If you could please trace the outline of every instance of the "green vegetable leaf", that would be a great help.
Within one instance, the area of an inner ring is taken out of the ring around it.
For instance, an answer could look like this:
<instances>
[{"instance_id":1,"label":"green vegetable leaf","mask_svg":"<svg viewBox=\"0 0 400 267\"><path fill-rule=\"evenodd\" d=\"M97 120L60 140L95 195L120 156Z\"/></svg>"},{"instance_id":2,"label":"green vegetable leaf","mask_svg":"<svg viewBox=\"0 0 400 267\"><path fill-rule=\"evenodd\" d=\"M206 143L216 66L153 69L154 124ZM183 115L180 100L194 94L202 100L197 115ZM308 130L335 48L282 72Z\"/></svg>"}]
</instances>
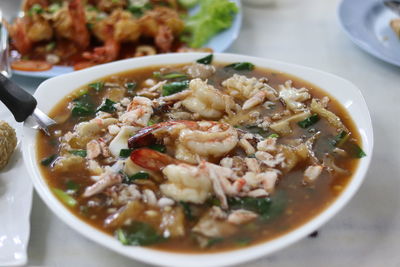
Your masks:
<instances>
[{"instance_id":1,"label":"green vegetable leaf","mask_svg":"<svg viewBox=\"0 0 400 267\"><path fill-rule=\"evenodd\" d=\"M148 179L150 176L150 174L146 172L142 171L139 172L134 174L130 176L129 176L124 173L122 173L123 177L123 182L127 184L131 184L134 180L144 179Z\"/></svg>"},{"instance_id":2,"label":"green vegetable leaf","mask_svg":"<svg viewBox=\"0 0 400 267\"><path fill-rule=\"evenodd\" d=\"M208 247L208 248L213 246L225 240L222 238L216 237L218 238L212 238L208 239L208 241L206 247Z\"/></svg>"},{"instance_id":3,"label":"green vegetable leaf","mask_svg":"<svg viewBox=\"0 0 400 267\"><path fill-rule=\"evenodd\" d=\"M179 202L180 204L183 208L184 213L186 218L191 221L193 221L195 218L192 213L192 211L189 203L181 201Z\"/></svg>"},{"instance_id":4,"label":"green vegetable leaf","mask_svg":"<svg viewBox=\"0 0 400 267\"><path fill-rule=\"evenodd\" d=\"M236 13L238 12L238 8L235 3L228 0L202 0L200 3L200 9L197 13L186 20L185 27L185 33L187 34L182 37L183 41L187 42L190 47L199 48L205 44L215 35L221 31L231 27Z\"/></svg>"},{"instance_id":5,"label":"green vegetable leaf","mask_svg":"<svg viewBox=\"0 0 400 267\"><path fill-rule=\"evenodd\" d=\"M44 10L43 9L41 5L36 3L37 4L32 5L28 13L31 15L35 14L39 14L43 13Z\"/></svg>"},{"instance_id":6,"label":"green vegetable leaf","mask_svg":"<svg viewBox=\"0 0 400 267\"><path fill-rule=\"evenodd\" d=\"M125 226L116 230L115 234L118 239L122 244L127 245L136 245L143 246L150 245L161 242L166 239L159 235L151 225L141 222L134 221L130 226Z\"/></svg>"},{"instance_id":7,"label":"green vegetable leaf","mask_svg":"<svg viewBox=\"0 0 400 267\"><path fill-rule=\"evenodd\" d=\"M53 193L65 204L68 206L72 207L76 206L78 202L71 196L63 191L59 189L55 188L52 188Z\"/></svg>"},{"instance_id":8,"label":"green vegetable leaf","mask_svg":"<svg viewBox=\"0 0 400 267\"><path fill-rule=\"evenodd\" d=\"M45 50L48 52L52 51L56 47L56 43L55 42L51 42L49 43L45 46Z\"/></svg>"},{"instance_id":9,"label":"green vegetable leaf","mask_svg":"<svg viewBox=\"0 0 400 267\"><path fill-rule=\"evenodd\" d=\"M67 190L74 192L77 192L78 191L80 186L78 184L71 180L69 180L66 182L66 186Z\"/></svg>"},{"instance_id":10,"label":"green vegetable leaf","mask_svg":"<svg viewBox=\"0 0 400 267\"><path fill-rule=\"evenodd\" d=\"M274 133L272 134L271 134L267 137L272 138L279 138L280 136L278 134Z\"/></svg>"},{"instance_id":11,"label":"green vegetable leaf","mask_svg":"<svg viewBox=\"0 0 400 267\"><path fill-rule=\"evenodd\" d=\"M187 88L188 88L189 84L189 81L187 80L183 81L175 82L165 84L163 87L162 94L164 96L168 96L182 91Z\"/></svg>"},{"instance_id":12,"label":"green vegetable leaf","mask_svg":"<svg viewBox=\"0 0 400 267\"><path fill-rule=\"evenodd\" d=\"M48 11L51 13L55 13L56 12L60 9L61 9L61 5L58 3L54 3L52 4L48 7Z\"/></svg>"},{"instance_id":13,"label":"green vegetable leaf","mask_svg":"<svg viewBox=\"0 0 400 267\"><path fill-rule=\"evenodd\" d=\"M185 8L188 9L192 8L196 5L198 4L199 0L178 0L179 5L180 5Z\"/></svg>"},{"instance_id":14,"label":"green vegetable leaf","mask_svg":"<svg viewBox=\"0 0 400 267\"><path fill-rule=\"evenodd\" d=\"M212 63L213 58L213 54L211 54L207 56L197 60L196 62L201 64L208 65Z\"/></svg>"},{"instance_id":15,"label":"green vegetable leaf","mask_svg":"<svg viewBox=\"0 0 400 267\"><path fill-rule=\"evenodd\" d=\"M352 143L349 144L349 153L352 157L357 158L362 158L368 155L366 155L366 154L361 147L357 144L352 142Z\"/></svg>"},{"instance_id":16,"label":"green vegetable leaf","mask_svg":"<svg viewBox=\"0 0 400 267\"><path fill-rule=\"evenodd\" d=\"M131 5L128 7L128 11L130 11L133 15L137 17L141 17L145 12L147 10L149 10L153 8L152 4L148 2L144 1L143 0L143 4L137 4Z\"/></svg>"},{"instance_id":17,"label":"green vegetable leaf","mask_svg":"<svg viewBox=\"0 0 400 267\"><path fill-rule=\"evenodd\" d=\"M98 92L102 90L104 87L104 82L94 82L96 83L92 83L88 85L89 87L90 88L91 88Z\"/></svg>"},{"instance_id":18,"label":"green vegetable leaf","mask_svg":"<svg viewBox=\"0 0 400 267\"><path fill-rule=\"evenodd\" d=\"M121 149L119 155L121 158L127 158L131 155L132 151L132 149Z\"/></svg>"},{"instance_id":19,"label":"green vegetable leaf","mask_svg":"<svg viewBox=\"0 0 400 267\"><path fill-rule=\"evenodd\" d=\"M109 113L112 113L116 111L116 109L114 105L116 104L116 103L109 99L106 99L103 103L97 110L98 111L96 112L101 111Z\"/></svg>"},{"instance_id":20,"label":"green vegetable leaf","mask_svg":"<svg viewBox=\"0 0 400 267\"><path fill-rule=\"evenodd\" d=\"M71 154L85 158L87 155L87 151L85 150L70 150L69 153L71 153Z\"/></svg>"},{"instance_id":21,"label":"green vegetable leaf","mask_svg":"<svg viewBox=\"0 0 400 267\"><path fill-rule=\"evenodd\" d=\"M267 214L271 205L271 201L270 198L256 198L248 197L238 198L232 197L234 198L229 198L228 201L229 206L233 209L243 209L250 210L257 213L261 215Z\"/></svg>"},{"instance_id":22,"label":"green vegetable leaf","mask_svg":"<svg viewBox=\"0 0 400 267\"><path fill-rule=\"evenodd\" d=\"M95 110L91 100L91 97L86 93L73 100L73 107L71 112L73 116L78 117L83 117L90 116L95 114Z\"/></svg>"},{"instance_id":23,"label":"green vegetable leaf","mask_svg":"<svg viewBox=\"0 0 400 267\"><path fill-rule=\"evenodd\" d=\"M137 87L137 83L135 82L127 82L126 84L125 82L125 86L128 90L128 93L133 93L133 92L136 88Z\"/></svg>"},{"instance_id":24,"label":"green vegetable leaf","mask_svg":"<svg viewBox=\"0 0 400 267\"><path fill-rule=\"evenodd\" d=\"M186 74L177 72L173 72L165 74L161 74L160 72L154 72L153 75L155 78L162 79L188 79L188 76Z\"/></svg>"},{"instance_id":25,"label":"green vegetable leaf","mask_svg":"<svg viewBox=\"0 0 400 267\"><path fill-rule=\"evenodd\" d=\"M255 212L259 214L262 221L267 221L275 218L281 214L285 210L286 206L286 194L280 191L276 193L270 198L255 198L247 197L239 198L231 197L233 198L228 198L228 202L229 206L233 209L244 209L249 210Z\"/></svg>"},{"instance_id":26,"label":"green vegetable leaf","mask_svg":"<svg viewBox=\"0 0 400 267\"><path fill-rule=\"evenodd\" d=\"M319 121L320 119L318 115L319 114L314 114L302 121L300 121L297 123L301 128L305 129L313 125Z\"/></svg>"},{"instance_id":27,"label":"green vegetable leaf","mask_svg":"<svg viewBox=\"0 0 400 267\"><path fill-rule=\"evenodd\" d=\"M157 151L162 153L166 152L166 147L164 145L160 144L153 144L148 146L149 148Z\"/></svg>"},{"instance_id":28,"label":"green vegetable leaf","mask_svg":"<svg viewBox=\"0 0 400 267\"><path fill-rule=\"evenodd\" d=\"M251 71L253 70L255 66L251 63L247 62L237 62L239 63L235 63L225 66L224 68L228 69L231 68L237 71Z\"/></svg>"},{"instance_id":29,"label":"green vegetable leaf","mask_svg":"<svg viewBox=\"0 0 400 267\"><path fill-rule=\"evenodd\" d=\"M350 134L343 130L339 134L335 136L333 140L331 140L331 144L336 147L340 147L341 146L347 141L350 136Z\"/></svg>"},{"instance_id":30,"label":"green vegetable leaf","mask_svg":"<svg viewBox=\"0 0 400 267\"><path fill-rule=\"evenodd\" d=\"M49 166L56 160L58 156L57 154L54 154L46 158L44 158L41 162L41 164L44 166Z\"/></svg>"},{"instance_id":31,"label":"green vegetable leaf","mask_svg":"<svg viewBox=\"0 0 400 267\"><path fill-rule=\"evenodd\" d=\"M239 246L245 246L249 245L252 240L250 239L252 238L246 237L239 237L235 239L235 244Z\"/></svg>"},{"instance_id":32,"label":"green vegetable leaf","mask_svg":"<svg viewBox=\"0 0 400 267\"><path fill-rule=\"evenodd\" d=\"M150 177L149 173L142 171L139 172L129 177L131 180L142 179L148 179Z\"/></svg>"}]
</instances>

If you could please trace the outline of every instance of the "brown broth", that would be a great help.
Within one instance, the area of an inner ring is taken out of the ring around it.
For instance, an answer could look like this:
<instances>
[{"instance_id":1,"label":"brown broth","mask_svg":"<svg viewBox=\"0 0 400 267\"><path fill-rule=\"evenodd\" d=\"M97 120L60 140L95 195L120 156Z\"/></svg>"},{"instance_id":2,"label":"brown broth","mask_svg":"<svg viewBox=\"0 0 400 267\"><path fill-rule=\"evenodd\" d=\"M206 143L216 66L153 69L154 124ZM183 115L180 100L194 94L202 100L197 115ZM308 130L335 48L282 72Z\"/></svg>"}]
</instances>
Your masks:
<instances>
[{"instance_id":1,"label":"brown broth","mask_svg":"<svg viewBox=\"0 0 400 267\"><path fill-rule=\"evenodd\" d=\"M303 225L331 205L346 187L357 167L359 160L354 158L347 157L335 163L341 167L349 171L351 175L331 175L325 170L312 186L305 186L303 182L303 171L306 166L299 165L289 173L280 178L274 196L283 193L286 198L286 206L281 216L266 222L256 222L246 225L235 235L226 239L222 242L215 241L213 246L202 250L196 246L187 231L185 238L179 238L151 246L152 248L177 252L193 253L212 252L217 252L241 248L245 246L258 244L278 237ZM77 182L81 185L76 198L80 204L74 208L66 207L75 215L82 220L102 231L112 235L114 230L103 227L103 221L109 214L106 207L81 208L88 206L88 200L80 197L84 187L93 183L89 178L88 172L83 168L79 170L75 169L61 175L57 174L49 168L41 166L41 171L50 187L66 190L66 182L70 180ZM306 87L312 96L320 98L327 95L331 100L328 108L341 118L343 122L352 134L352 138L361 144L361 139L351 118L343 106L321 89L312 84L294 76L268 69L257 68L253 71L245 74L250 77L267 77L271 86L275 88L289 79L293 81L296 88ZM101 80L122 84L135 80L139 85L154 72L160 70L160 65L144 68L111 75ZM38 146L37 154L38 162L42 159L58 152L58 138L49 138L40 132L37 140ZM74 97L66 96L50 113L50 117L60 117L70 113L68 106ZM213 64L219 67L215 77L210 78L208 82L218 88L223 80L232 75L230 72L226 73L221 68L222 64ZM315 146L316 154L321 154L328 150L327 136L335 134L331 132L322 135ZM61 130L63 134L71 130L79 120L75 119L69 119L64 123L55 126L52 131ZM312 127L323 130L328 128L327 122L322 119ZM168 66L172 70L180 69L183 65ZM101 102L101 95L99 95L96 105ZM99 195L95 197L101 200L103 196ZM285 142L288 137L284 137L281 141ZM75 94L86 87L77 90ZM248 238L252 243L247 244ZM189 222L189 226L194 226Z\"/></svg>"}]
</instances>

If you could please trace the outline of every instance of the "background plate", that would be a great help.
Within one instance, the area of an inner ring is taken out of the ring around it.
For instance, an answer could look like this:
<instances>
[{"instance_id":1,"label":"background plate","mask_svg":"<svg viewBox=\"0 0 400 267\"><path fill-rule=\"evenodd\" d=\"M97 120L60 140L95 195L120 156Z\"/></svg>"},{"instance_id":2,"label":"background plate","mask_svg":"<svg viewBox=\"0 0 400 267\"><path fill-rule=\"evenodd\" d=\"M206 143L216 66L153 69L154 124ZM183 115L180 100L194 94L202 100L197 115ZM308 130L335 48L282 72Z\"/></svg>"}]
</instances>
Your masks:
<instances>
[{"instance_id":1,"label":"background plate","mask_svg":"<svg viewBox=\"0 0 400 267\"><path fill-rule=\"evenodd\" d=\"M386 7L384 5L382 0L343 0L339 6L338 13L339 20L344 30L348 35L352 41L365 51L374 56L382 60L395 65L400 66L400 40L389 26L390 20L399 16Z\"/></svg>"},{"instance_id":2,"label":"background plate","mask_svg":"<svg viewBox=\"0 0 400 267\"><path fill-rule=\"evenodd\" d=\"M235 19L231 27L224 31L213 37L204 47L208 47L212 49L215 53L223 52L230 47L237 38L239 34L242 22L242 8L240 0L229 0L232 2L236 3L239 9L239 11L236 15ZM73 72L73 68L66 66L56 66L51 69L47 71L41 72L14 71L12 72L15 74L29 77L44 78L49 78L68 73ZM189 13L193 14L198 10L195 8Z\"/></svg>"},{"instance_id":3,"label":"background plate","mask_svg":"<svg viewBox=\"0 0 400 267\"><path fill-rule=\"evenodd\" d=\"M21 149L22 131L22 124L17 124L11 114L0 101L0 119L7 122L16 129L18 141L17 147L9 163L4 169L0 171L0 266L11 266L24 265L27 260L27 251L30 229L30 221L29 221L32 199L32 184L29 176L25 168Z\"/></svg>"}]
</instances>

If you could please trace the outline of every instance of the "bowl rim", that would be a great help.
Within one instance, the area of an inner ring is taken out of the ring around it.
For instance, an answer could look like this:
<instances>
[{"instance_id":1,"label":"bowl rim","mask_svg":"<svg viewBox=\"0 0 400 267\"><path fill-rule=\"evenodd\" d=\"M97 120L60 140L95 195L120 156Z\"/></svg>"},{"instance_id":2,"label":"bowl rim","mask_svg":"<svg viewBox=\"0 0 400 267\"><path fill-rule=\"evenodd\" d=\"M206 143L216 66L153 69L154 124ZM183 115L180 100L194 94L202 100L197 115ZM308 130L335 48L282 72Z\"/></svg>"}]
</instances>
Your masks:
<instances>
[{"instance_id":1,"label":"bowl rim","mask_svg":"<svg viewBox=\"0 0 400 267\"><path fill-rule=\"evenodd\" d=\"M53 194L41 174L36 157L36 131L24 125L22 145L24 160L36 191L49 208L63 221L69 226L87 238L118 253L142 262L164 266L224 266L241 263L268 255L292 244L318 229L342 209L356 193L365 177L372 157L373 147L373 131L371 119L366 102L359 89L347 80L331 74L310 68L268 59L225 53L214 53L214 60L218 62L231 62L246 61L251 62L260 67L272 69L294 76L316 85L340 101L337 93L327 88L345 88L348 95L345 103L341 103L347 109L360 133L364 150L368 156L361 159L356 171L344 190L328 207L304 224L274 239L244 248L221 252L194 254L162 251L144 247L123 246L118 240L86 223L77 217L64 206ZM143 67L166 64L190 63L209 54L207 53L178 53L151 56L118 61L52 78L43 82L34 94L38 101L38 107L45 112L49 111L64 97L76 89L95 80L112 74ZM59 98L55 101L46 101L46 98ZM81 86L72 85L75 83Z\"/></svg>"}]
</instances>

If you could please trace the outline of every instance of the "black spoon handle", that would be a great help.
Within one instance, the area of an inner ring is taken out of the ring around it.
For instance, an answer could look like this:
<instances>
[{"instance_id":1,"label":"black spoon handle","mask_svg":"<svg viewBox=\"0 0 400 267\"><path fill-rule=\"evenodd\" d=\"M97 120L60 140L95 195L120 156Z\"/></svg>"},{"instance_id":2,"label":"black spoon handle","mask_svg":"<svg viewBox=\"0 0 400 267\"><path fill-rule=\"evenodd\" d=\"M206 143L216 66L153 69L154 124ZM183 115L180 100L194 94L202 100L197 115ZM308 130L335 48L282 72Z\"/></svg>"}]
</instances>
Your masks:
<instances>
[{"instance_id":1,"label":"black spoon handle","mask_svg":"<svg viewBox=\"0 0 400 267\"><path fill-rule=\"evenodd\" d=\"M4 103L14 116L17 122L23 122L27 117L31 115L36 107L37 103L36 99L30 94L24 90L7 78L0 73L0 100Z\"/></svg>"}]
</instances>

